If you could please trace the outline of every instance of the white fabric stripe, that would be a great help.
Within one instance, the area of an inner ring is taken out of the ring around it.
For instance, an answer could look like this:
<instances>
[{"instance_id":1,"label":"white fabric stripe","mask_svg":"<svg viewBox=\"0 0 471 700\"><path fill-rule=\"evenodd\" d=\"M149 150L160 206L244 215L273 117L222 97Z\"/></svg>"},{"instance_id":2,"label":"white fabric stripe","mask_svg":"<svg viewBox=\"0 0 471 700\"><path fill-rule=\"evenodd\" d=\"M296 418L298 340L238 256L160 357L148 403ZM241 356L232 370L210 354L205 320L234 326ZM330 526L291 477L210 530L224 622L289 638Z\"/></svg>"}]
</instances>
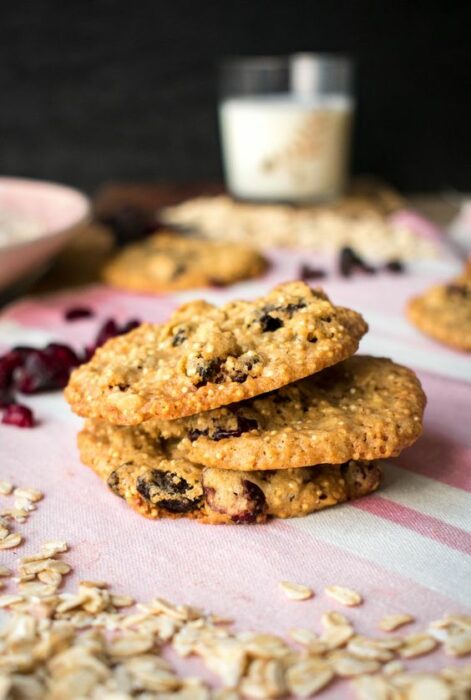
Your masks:
<instances>
[{"instance_id":1,"label":"white fabric stripe","mask_svg":"<svg viewBox=\"0 0 471 700\"><path fill-rule=\"evenodd\" d=\"M406 318L394 314L386 313L382 314L362 307L362 313L369 324L371 330L383 332L393 336L397 335L404 339L417 340L419 333L411 324L407 322Z\"/></svg>"},{"instance_id":2,"label":"white fabric stripe","mask_svg":"<svg viewBox=\"0 0 471 700\"><path fill-rule=\"evenodd\" d=\"M389 357L397 362L416 369L458 380L471 382L471 360L456 353L451 356L437 350L432 351L415 347L404 342L390 338L381 337L376 331L372 324L371 332L361 340L360 352L380 356Z\"/></svg>"},{"instance_id":3,"label":"white fabric stripe","mask_svg":"<svg viewBox=\"0 0 471 700\"><path fill-rule=\"evenodd\" d=\"M0 323L0 343L9 347L17 345L26 345L45 344L54 340L53 336L50 332L35 328L26 327L13 321L3 319Z\"/></svg>"},{"instance_id":4,"label":"white fabric stripe","mask_svg":"<svg viewBox=\"0 0 471 700\"><path fill-rule=\"evenodd\" d=\"M289 521L290 526L321 540L370 561L463 604L471 605L470 581L471 577L471 557L391 522L346 504L332 509L317 513L310 517L299 518Z\"/></svg>"},{"instance_id":5,"label":"white fabric stripe","mask_svg":"<svg viewBox=\"0 0 471 700\"><path fill-rule=\"evenodd\" d=\"M383 466L384 473L383 488L377 493L386 499L415 510L422 514L436 518L443 522L471 533L471 494L462 490L401 468L387 461Z\"/></svg>"}]
</instances>

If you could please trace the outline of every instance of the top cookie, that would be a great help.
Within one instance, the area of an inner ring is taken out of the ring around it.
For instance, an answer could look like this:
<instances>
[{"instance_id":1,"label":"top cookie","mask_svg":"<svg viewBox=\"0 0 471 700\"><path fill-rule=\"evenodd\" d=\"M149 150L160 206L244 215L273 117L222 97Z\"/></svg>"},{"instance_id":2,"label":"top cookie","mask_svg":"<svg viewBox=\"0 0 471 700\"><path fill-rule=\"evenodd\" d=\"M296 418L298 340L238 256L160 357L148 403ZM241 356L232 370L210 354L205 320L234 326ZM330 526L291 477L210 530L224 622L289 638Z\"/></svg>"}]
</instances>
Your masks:
<instances>
[{"instance_id":1,"label":"top cookie","mask_svg":"<svg viewBox=\"0 0 471 700\"><path fill-rule=\"evenodd\" d=\"M418 380L413 372L386 359L366 356L356 356L314 375L265 395L238 404L180 420L164 422L150 421L142 426L152 435L181 439L177 450L191 461L210 467L221 467L225 469L254 470L293 468L324 463L338 464L351 460L372 460L395 456L417 439L421 432L425 397Z\"/></svg>"},{"instance_id":2,"label":"top cookie","mask_svg":"<svg viewBox=\"0 0 471 700\"><path fill-rule=\"evenodd\" d=\"M255 249L241 244L212 242L170 233L158 233L140 242L127 246L120 252L104 267L103 274L105 281L114 286L127 290L152 293L181 290L214 285L218 286L226 285L261 274L267 267L267 261Z\"/></svg>"},{"instance_id":3,"label":"top cookie","mask_svg":"<svg viewBox=\"0 0 471 700\"><path fill-rule=\"evenodd\" d=\"M76 414L93 418L102 418L113 424L135 425L151 418L174 419L246 399L277 388L334 364L353 354L368 327L359 314L348 309L334 306L322 291L313 289L301 282L292 282L280 286L255 301L233 301L218 308L203 301L191 302L180 307L164 325L144 324L130 333L112 339L96 351L91 361L74 370L64 393Z\"/></svg>"},{"instance_id":4,"label":"top cookie","mask_svg":"<svg viewBox=\"0 0 471 700\"><path fill-rule=\"evenodd\" d=\"M467 351L471 351L471 264L469 261L465 274L444 285L436 285L421 295L410 300L407 309L408 317L415 326L428 335L437 340L456 349Z\"/></svg>"}]
</instances>

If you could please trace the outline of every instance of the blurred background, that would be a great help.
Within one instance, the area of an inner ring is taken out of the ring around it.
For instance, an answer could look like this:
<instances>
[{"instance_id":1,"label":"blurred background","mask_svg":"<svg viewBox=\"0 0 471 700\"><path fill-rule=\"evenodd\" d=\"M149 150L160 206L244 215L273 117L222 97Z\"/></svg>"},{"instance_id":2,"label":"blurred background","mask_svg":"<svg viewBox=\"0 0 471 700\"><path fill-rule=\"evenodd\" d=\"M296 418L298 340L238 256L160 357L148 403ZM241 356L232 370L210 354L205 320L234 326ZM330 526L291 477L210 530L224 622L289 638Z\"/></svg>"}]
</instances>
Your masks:
<instances>
[{"instance_id":1,"label":"blurred background","mask_svg":"<svg viewBox=\"0 0 471 700\"><path fill-rule=\"evenodd\" d=\"M351 53L357 64L357 112L354 137L353 173L374 173L403 192L471 189L470 87L471 81L471 2L375 2L344 0L225 2L144 1L100 0L79 3L50 0L19 2L3 3L0 25L0 160L2 173L61 181L92 191L106 180L216 180L222 177L216 110L216 66L220 57L233 54L281 54L296 51L345 51Z\"/></svg>"}]
</instances>

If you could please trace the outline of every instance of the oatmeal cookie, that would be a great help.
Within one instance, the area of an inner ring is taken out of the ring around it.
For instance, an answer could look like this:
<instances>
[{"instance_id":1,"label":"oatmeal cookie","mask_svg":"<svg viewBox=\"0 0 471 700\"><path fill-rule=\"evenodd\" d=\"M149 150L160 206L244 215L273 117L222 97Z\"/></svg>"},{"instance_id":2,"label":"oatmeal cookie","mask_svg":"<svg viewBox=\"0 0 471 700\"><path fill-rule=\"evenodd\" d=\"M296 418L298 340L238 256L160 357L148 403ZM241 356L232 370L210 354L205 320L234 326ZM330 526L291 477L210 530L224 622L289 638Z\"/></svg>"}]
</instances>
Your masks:
<instances>
[{"instance_id":1,"label":"oatmeal cookie","mask_svg":"<svg viewBox=\"0 0 471 700\"><path fill-rule=\"evenodd\" d=\"M267 269L268 264L264 257L254 249L243 244L214 242L170 233L158 233L140 242L128 246L118 253L103 269L104 280L112 285L125 290L146 293L155 293L182 290L210 286L223 286L260 275Z\"/></svg>"},{"instance_id":2,"label":"oatmeal cookie","mask_svg":"<svg viewBox=\"0 0 471 700\"><path fill-rule=\"evenodd\" d=\"M115 494L123 498L139 513L150 518L175 517L187 517L209 523L260 523L272 516L282 518L301 516L371 492L379 486L380 470L376 464L369 462L350 462L340 466L324 465L291 470L277 470L246 473L221 469L202 468L181 458L174 458L172 444L152 438L139 427L121 427L89 421L77 439L82 460L96 472Z\"/></svg>"},{"instance_id":3,"label":"oatmeal cookie","mask_svg":"<svg viewBox=\"0 0 471 700\"><path fill-rule=\"evenodd\" d=\"M172 421L149 421L142 426L151 435L179 439L178 449L188 460L210 467L224 465L224 469L251 470L293 468L324 463L337 464L353 460L371 460L396 456L417 439L422 430L422 419L426 400L419 381L412 371L387 359L364 356L355 356L321 372L263 396L183 419Z\"/></svg>"},{"instance_id":4,"label":"oatmeal cookie","mask_svg":"<svg viewBox=\"0 0 471 700\"><path fill-rule=\"evenodd\" d=\"M180 307L164 325L144 324L130 333L112 339L97 350L91 361L79 367L72 373L65 395L76 414L92 418L101 418L118 425L136 425L149 418L175 419L252 397L279 387L339 362L355 352L367 326L359 314L348 309L334 306L322 291L313 289L301 282L292 282L280 286L255 301L233 301L219 308L203 301L191 302Z\"/></svg>"},{"instance_id":5,"label":"oatmeal cookie","mask_svg":"<svg viewBox=\"0 0 471 700\"><path fill-rule=\"evenodd\" d=\"M471 351L471 262L469 262L465 274L456 278L447 284L434 286L423 294L410 300L407 309L408 318L419 330L442 343L462 351Z\"/></svg>"}]
</instances>

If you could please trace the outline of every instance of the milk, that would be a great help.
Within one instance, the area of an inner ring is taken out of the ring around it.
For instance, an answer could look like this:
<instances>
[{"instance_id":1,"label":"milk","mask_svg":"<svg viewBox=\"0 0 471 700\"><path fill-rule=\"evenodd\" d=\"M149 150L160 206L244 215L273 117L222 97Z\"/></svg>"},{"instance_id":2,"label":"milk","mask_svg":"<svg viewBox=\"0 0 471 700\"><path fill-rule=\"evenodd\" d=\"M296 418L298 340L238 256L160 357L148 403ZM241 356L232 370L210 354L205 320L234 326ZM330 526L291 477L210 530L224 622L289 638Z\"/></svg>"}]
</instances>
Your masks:
<instances>
[{"instance_id":1,"label":"milk","mask_svg":"<svg viewBox=\"0 0 471 700\"><path fill-rule=\"evenodd\" d=\"M226 180L229 189L233 195L241 198L265 200L283 200L295 202L325 200L337 196L344 188L346 175L353 107L352 99L343 95L332 95L311 97L288 94L228 98L220 104L219 115Z\"/></svg>"}]
</instances>

